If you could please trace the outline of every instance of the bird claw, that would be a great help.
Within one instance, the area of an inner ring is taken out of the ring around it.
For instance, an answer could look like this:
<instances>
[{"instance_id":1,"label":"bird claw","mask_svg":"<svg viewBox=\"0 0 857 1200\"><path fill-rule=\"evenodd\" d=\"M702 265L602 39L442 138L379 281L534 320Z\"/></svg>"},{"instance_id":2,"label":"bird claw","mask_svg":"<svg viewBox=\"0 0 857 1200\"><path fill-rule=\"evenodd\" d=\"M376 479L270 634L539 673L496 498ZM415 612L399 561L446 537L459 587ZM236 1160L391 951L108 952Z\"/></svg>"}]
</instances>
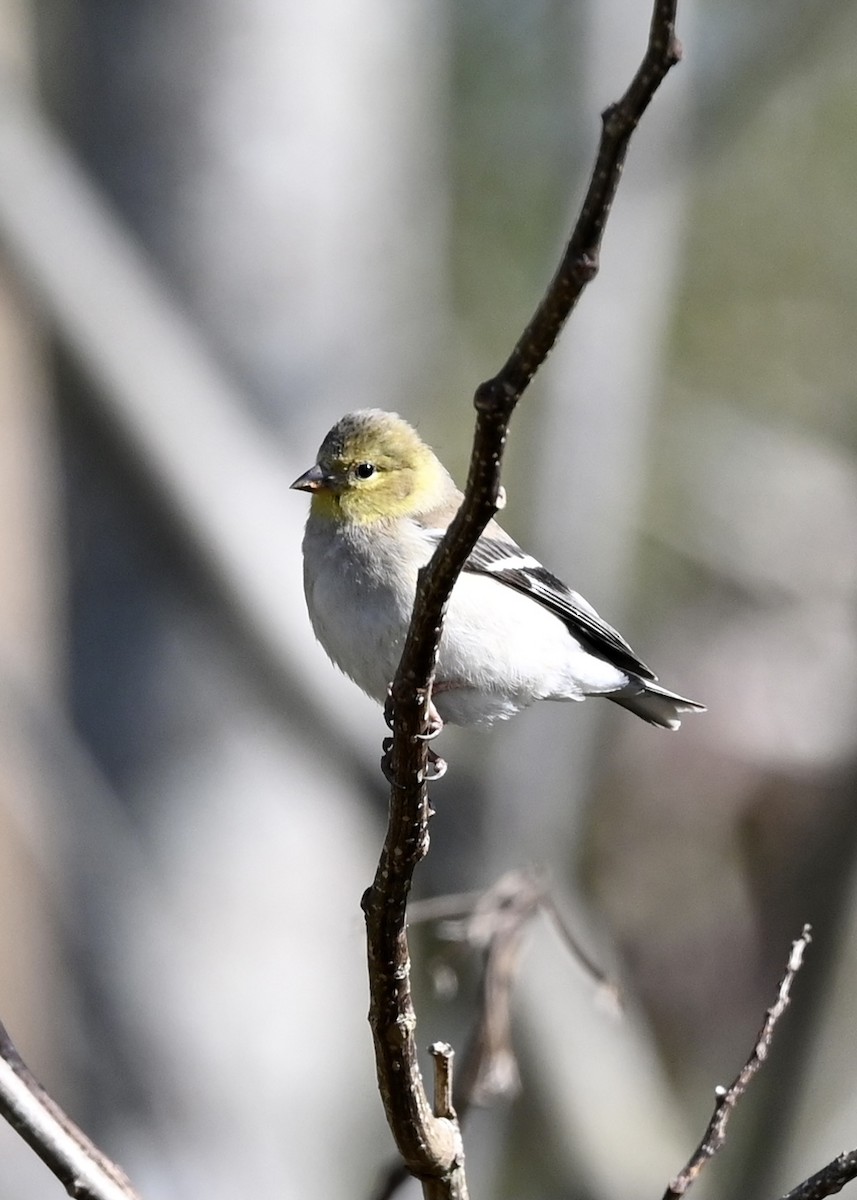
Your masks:
<instances>
[{"instance_id":1,"label":"bird claw","mask_svg":"<svg viewBox=\"0 0 857 1200\"><path fill-rule=\"evenodd\" d=\"M426 732L415 735L419 740L429 742L435 739L442 731L444 727L444 723L437 711L433 702L429 699L428 711L426 717Z\"/></svg>"},{"instance_id":2,"label":"bird claw","mask_svg":"<svg viewBox=\"0 0 857 1200\"><path fill-rule=\"evenodd\" d=\"M382 756L380 762L382 773L389 784L395 787L399 786L394 776L392 766L391 753L394 739L391 737L382 739Z\"/></svg>"},{"instance_id":3,"label":"bird claw","mask_svg":"<svg viewBox=\"0 0 857 1200\"><path fill-rule=\"evenodd\" d=\"M426 753L428 755L426 768L422 775L422 781L433 782L443 777L447 773L448 763L429 748ZM382 742L382 748L381 769L387 781L393 786L399 787L401 786L395 778L392 769L391 752L393 744L393 738L385 738Z\"/></svg>"},{"instance_id":4,"label":"bird claw","mask_svg":"<svg viewBox=\"0 0 857 1200\"><path fill-rule=\"evenodd\" d=\"M448 767L447 762L433 751L429 748L428 753L428 759L424 777L425 781L432 782L440 779L446 774Z\"/></svg>"},{"instance_id":5,"label":"bird claw","mask_svg":"<svg viewBox=\"0 0 857 1200\"><path fill-rule=\"evenodd\" d=\"M430 741L437 737L442 731L444 724L431 700L429 700L426 721L426 732L415 735L419 740ZM384 718L387 728L394 729L394 710L391 690L388 690L384 705Z\"/></svg>"},{"instance_id":6,"label":"bird claw","mask_svg":"<svg viewBox=\"0 0 857 1200\"><path fill-rule=\"evenodd\" d=\"M430 742L439 736L443 729L443 721L432 722L430 718L426 731L415 735L416 740Z\"/></svg>"}]
</instances>

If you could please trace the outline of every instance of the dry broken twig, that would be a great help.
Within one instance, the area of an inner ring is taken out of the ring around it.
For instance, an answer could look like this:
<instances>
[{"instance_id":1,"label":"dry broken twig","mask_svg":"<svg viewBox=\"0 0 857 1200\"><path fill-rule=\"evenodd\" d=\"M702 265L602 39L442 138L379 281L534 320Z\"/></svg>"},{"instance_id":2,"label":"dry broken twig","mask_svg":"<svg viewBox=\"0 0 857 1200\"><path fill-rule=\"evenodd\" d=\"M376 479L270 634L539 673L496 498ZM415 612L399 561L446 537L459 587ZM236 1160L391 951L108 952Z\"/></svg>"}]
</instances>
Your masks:
<instances>
[{"instance_id":1,"label":"dry broken twig","mask_svg":"<svg viewBox=\"0 0 857 1200\"><path fill-rule=\"evenodd\" d=\"M466 1197L463 1152L457 1118L433 1113L425 1093L417 1055L406 927L406 905L414 870L428 850L427 733L431 683L445 604L469 554L498 505L502 456L510 418L527 385L549 353L584 288L597 272L601 238L619 182L631 137L664 77L681 56L675 33L676 0L655 0L645 55L625 94L602 114L602 133L590 182L579 215L557 271L535 313L499 373L476 389L476 428L464 501L428 567L421 571L408 637L391 691L393 742L385 764L391 787L388 831L373 883L364 896L370 980L370 1022L373 1032L379 1088L393 1137L410 1172L423 1180L424 1194L434 1197Z\"/></svg>"},{"instance_id":2,"label":"dry broken twig","mask_svg":"<svg viewBox=\"0 0 857 1200\"><path fill-rule=\"evenodd\" d=\"M776 1001L768 1011L751 1054L729 1087L715 1088L716 1100L714 1112L701 1142L685 1167L673 1181L665 1193L663 1200L675 1200L687 1192L707 1164L725 1143L728 1122L733 1111L767 1058L777 1025L789 1004L792 984L803 963L804 954L811 939L811 928L805 924L801 935L793 944L786 970L780 983Z\"/></svg>"}]
</instances>

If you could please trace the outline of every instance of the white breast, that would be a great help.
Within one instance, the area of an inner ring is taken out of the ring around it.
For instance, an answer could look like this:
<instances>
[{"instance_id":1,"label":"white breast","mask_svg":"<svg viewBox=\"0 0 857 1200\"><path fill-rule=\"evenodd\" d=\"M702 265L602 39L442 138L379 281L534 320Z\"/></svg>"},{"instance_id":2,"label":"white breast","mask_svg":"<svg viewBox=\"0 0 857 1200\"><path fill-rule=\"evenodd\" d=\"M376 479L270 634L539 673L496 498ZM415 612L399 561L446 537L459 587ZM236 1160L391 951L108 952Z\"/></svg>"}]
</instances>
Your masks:
<instances>
[{"instance_id":1,"label":"white breast","mask_svg":"<svg viewBox=\"0 0 857 1200\"><path fill-rule=\"evenodd\" d=\"M317 638L335 664L372 697L382 703L399 662L411 614L418 567L407 568L395 541L381 530L373 529L371 548L364 528L335 535L333 526L308 528L304 540L304 585L312 624Z\"/></svg>"}]
</instances>

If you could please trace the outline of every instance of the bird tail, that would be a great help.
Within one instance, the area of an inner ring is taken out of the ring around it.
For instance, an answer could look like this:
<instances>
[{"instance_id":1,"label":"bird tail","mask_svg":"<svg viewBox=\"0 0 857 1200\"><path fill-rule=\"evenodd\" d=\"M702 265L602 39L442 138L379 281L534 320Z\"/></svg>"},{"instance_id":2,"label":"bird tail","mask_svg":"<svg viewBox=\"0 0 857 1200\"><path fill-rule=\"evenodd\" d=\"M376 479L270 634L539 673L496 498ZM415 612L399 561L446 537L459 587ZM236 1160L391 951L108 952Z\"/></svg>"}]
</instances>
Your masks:
<instances>
[{"instance_id":1,"label":"bird tail","mask_svg":"<svg viewBox=\"0 0 857 1200\"><path fill-rule=\"evenodd\" d=\"M628 684L617 691L607 694L607 698L632 712L652 725L671 730L677 730L682 722L677 714L707 711L705 705L682 697L663 688L655 682L631 674Z\"/></svg>"}]
</instances>

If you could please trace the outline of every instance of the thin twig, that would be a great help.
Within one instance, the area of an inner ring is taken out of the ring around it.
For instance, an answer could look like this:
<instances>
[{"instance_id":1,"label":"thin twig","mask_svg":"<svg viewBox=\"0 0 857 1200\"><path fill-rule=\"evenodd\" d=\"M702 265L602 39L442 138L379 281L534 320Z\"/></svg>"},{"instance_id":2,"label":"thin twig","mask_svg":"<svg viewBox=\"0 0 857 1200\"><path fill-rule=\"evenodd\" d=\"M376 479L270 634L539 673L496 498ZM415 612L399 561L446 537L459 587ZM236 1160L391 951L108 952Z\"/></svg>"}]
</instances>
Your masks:
<instances>
[{"instance_id":1,"label":"thin twig","mask_svg":"<svg viewBox=\"0 0 857 1200\"><path fill-rule=\"evenodd\" d=\"M408 909L408 924L412 925L444 920L452 922L469 916L485 893L481 891L454 893L412 901Z\"/></svg>"},{"instance_id":2,"label":"thin twig","mask_svg":"<svg viewBox=\"0 0 857 1200\"><path fill-rule=\"evenodd\" d=\"M767 1058L777 1025L789 1005L792 984L803 963L804 953L811 940L811 928L805 924L801 935L793 944L786 970L781 981L775 1003L768 1011L751 1054L736 1077L728 1088L719 1087L714 1090L717 1098L714 1112L701 1142L689 1161L664 1194L664 1200L675 1200L685 1194L707 1164L725 1143L728 1122L733 1111Z\"/></svg>"},{"instance_id":3,"label":"thin twig","mask_svg":"<svg viewBox=\"0 0 857 1200\"><path fill-rule=\"evenodd\" d=\"M445 607L456 580L482 531L499 506L502 454L512 413L531 379L546 358L587 283L596 275L603 231L617 189L632 134L666 74L681 56L674 29L677 0L655 0L647 48L637 73L622 98L605 111L595 165L577 222L557 271L535 313L499 373L478 388L475 396L476 428L464 501L429 565L420 572L414 609L404 651L391 689L393 742L385 761L392 787L387 835L373 884L364 896L370 980L370 1023L373 1031L379 1087L389 1124L400 1153L412 1173L423 1179L425 1196L466 1197L462 1148L457 1121L435 1117L426 1097L417 1057L406 924L406 905L414 870L428 850L427 746L422 737L427 731L431 685Z\"/></svg>"},{"instance_id":4,"label":"thin twig","mask_svg":"<svg viewBox=\"0 0 857 1200\"><path fill-rule=\"evenodd\" d=\"M594 983L612 1008L622 1011L622 999L619 987L586 951L560 911L551 892L545 892L542 898L541 908L553 925L569 952L584 972Z\"/></svg>"},{"instance_id":5,"label":"thin twig","mask_svg":"<svg viewBox=\"0 0 857 1200\"><path fill-rule=\"evenodd\" d=\"M782 1200L819 1200L839 1193L846 1184L857 1177L857 1149L839 1156L825 1167L788 1193Z\"/></svg>"},{"instance_id":6,"label":"thin twig","mask_svg":"<svg viewBox=\"0 0 857 1200\"><path fill-rule=\"evenodd\" d=\"M0 1112L46 1164L75 1200L139 1200L139 1196L122 1171L95 1146L39 1084L21 1058L4 1026L0 1023Z\"/></svg>"}]
</instances>

